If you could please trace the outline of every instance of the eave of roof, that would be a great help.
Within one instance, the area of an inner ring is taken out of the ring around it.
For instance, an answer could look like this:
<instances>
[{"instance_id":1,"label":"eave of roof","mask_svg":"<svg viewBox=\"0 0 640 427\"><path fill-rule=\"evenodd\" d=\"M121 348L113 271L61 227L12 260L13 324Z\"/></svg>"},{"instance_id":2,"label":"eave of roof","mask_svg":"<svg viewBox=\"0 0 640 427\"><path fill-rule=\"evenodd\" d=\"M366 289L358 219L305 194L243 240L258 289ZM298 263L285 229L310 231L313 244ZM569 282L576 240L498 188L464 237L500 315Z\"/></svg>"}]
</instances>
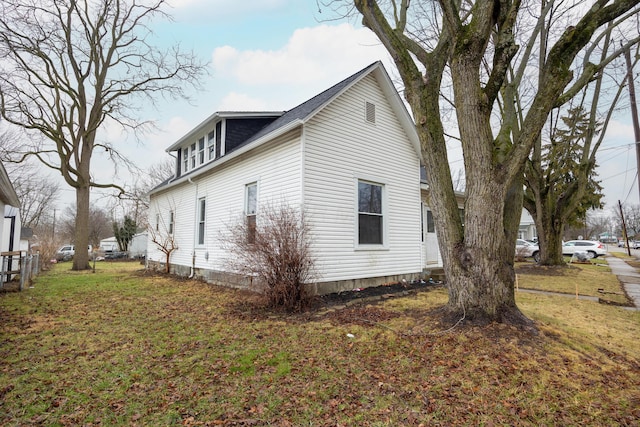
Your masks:
<instances>
[{"instance_id":1,"label":"eave of roof","mask_svg":"<svg viewBox=\"0 0 640 427\"><path fill-rule=\"evenodd\" d=\"M231 118L276 118L281 116L286 113L282 111L244 112L240 111L218 111L209 116L194 128L165 150L167 152L175 151L186 142L189 141L207 131L211 123L222 119Z\"/></svg>"},{"instance_id":2,"label":"eave of roof","mask_svg":"<svg viewBox=\"0 0 640 427\"><path fill-rule=\"evenodd\" d=\"M21 204L13 186L3 165L0 162L0 200L4 203L13 207L20 208Z\"/></svg>"}]
</instances>

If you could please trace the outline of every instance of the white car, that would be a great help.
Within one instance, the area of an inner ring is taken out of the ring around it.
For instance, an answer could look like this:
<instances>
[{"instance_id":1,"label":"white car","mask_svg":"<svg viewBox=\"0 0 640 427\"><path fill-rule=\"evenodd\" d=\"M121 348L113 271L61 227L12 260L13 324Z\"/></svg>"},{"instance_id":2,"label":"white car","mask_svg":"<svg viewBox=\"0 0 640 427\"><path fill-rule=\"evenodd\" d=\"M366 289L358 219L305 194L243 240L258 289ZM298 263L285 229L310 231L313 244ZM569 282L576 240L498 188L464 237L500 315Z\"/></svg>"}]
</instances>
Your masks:
<instances>
[{"instance_id":1,"label":"white car","mask_svg":"<svg viewBox=\"0 0 640 427\"><path fill-rule=\"evenodd\" d=\"M522 239L516 239L515 256L518 258L526 258L533 257L535 262L539 262L539 246L537 245Z\"/></svg>"},{"instance_id":2,"label":"white car","mask_svg":"<svg viewBox=\"0 0 640 427\"><path fill-rule=\"evenodd\" d=\"M600 241L580 240L572 240L564 243L562 247L563 255L572 255L576 252L586 252L588 258L596 258L606 254L606 250L604 245Z\"/></svg>"}]
</instances>

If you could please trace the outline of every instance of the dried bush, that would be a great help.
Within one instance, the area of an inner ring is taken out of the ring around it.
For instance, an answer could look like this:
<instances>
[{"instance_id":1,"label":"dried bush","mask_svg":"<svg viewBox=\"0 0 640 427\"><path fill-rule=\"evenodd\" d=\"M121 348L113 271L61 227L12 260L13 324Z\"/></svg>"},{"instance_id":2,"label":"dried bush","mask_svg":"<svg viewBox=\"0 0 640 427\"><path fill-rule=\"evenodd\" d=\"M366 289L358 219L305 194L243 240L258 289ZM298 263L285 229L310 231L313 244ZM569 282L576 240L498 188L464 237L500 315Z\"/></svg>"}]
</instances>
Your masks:
<instances>
[{"instance_id":1,"label":"dried bush","mask_svg":"<svg viewBox=\"0 0 640 427\"><path fill-rule=\"evenodd\" d=\"M256 218L244 217L228 226L227 234L221 237L223 247L230 253L229 266L237 273L251 278L252 285L266 296L267 304L271 307L279 307L290 311L299 310L309 303L311 295L307 288L313 277L313 260L310 249L309 230L302 212L285 204L275 206L270 204L261 207Z\"/></svg>"}]
</instances>

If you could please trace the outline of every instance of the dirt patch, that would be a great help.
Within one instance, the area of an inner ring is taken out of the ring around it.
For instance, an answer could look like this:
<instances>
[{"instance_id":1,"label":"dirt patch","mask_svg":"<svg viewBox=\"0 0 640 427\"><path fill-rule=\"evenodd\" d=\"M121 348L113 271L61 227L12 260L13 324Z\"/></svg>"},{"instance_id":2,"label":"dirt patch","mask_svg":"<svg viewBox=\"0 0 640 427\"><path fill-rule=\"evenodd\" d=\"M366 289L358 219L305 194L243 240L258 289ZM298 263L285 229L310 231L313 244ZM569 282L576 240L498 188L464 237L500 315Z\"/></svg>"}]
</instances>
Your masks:
<instances>
[{"instance_id":1,"label":"dirt patch","mask_svg":"<svg viewBox=\"0 0 640 427\"><path fill-rule=\"evenodd\" d=\"M425 290L434 289L443 285L442 281L427 280L429 281L421 280L417 281L389 283L381 286L364 288L360 288L324 295L317 298L324 305L343 305L364 300L370 300L379 299L386 297L407 295L410 293Z\"/></svg>"}]
</instances>

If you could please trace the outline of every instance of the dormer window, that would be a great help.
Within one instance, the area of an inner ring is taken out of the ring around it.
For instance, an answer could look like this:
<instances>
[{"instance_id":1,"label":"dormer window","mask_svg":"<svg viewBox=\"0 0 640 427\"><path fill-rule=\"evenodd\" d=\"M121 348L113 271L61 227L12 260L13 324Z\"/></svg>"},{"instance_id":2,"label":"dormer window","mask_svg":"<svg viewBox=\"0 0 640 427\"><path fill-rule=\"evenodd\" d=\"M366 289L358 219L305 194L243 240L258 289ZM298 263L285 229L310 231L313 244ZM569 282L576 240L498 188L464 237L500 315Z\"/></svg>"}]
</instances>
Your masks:
<instances>
[{"instance_id":1,"label":"dormer window","mask_svg":"<svg viewBox=\"0 0 640 427\"><path fill-rule=\"evenodd\" d=\"M196 164L196 145L194 142L191 146L190 161L191 167L192 169L195 168Z\"/></svg>"},{"instance_id":2,"label":"dormer window","mask_svg":"<svg viewBox=\"0 0 640 427\"><path fill-rule=\"evenodd\" d=\"M208 154L208 160L210 161L215 159L215 148L216 150L215 143L215 132L211 130L208 134L207 138Z\"/></svg>"},{"instance_id":3,"label":"dormer window","mask_svg":"<svg viewBox=\"0 0 640 427\"><path fill-rule=\"evenodd\" d=\"M205 139L206 138L202 137L198 140L198 164L200 165L204 164L205 160Z\"/></svg>"},{"instance_id":4,"label":"dormer window","mask_svg":"<svg viewBox=\"0 0 640 427\"><path fill-rule=\"evenodd\" d=\"M182 155L183 153L183 172L187 172L188 170L189 158L188 153L189 155L189 149L188 147L184 147L183 150Z\"/></svg>"}]
</instances>

